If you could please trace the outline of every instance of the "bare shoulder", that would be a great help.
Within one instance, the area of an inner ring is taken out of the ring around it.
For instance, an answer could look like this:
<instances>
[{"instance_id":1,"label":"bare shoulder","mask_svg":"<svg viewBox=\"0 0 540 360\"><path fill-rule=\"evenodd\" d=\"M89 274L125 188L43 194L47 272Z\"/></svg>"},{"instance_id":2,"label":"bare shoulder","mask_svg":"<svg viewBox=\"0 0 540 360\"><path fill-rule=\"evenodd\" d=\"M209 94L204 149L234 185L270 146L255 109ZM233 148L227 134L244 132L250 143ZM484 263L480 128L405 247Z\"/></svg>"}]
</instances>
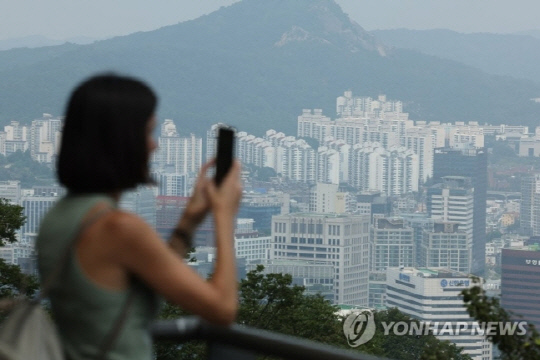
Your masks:
<instances>
[{"instance_id":1,"label":"bare shoulder","mask_svg":"<svg viewBox=\"0 0 540 360\"><path fill-rule=\"evenodd\" d=\"M125 250L142 243L154 243L161 238L150 225L140 217L138 215L122 210L118 210L112 212L106 217L101 225L101 233L103 234L117 246L121 247Z\"/></svg>"}]
</instances>

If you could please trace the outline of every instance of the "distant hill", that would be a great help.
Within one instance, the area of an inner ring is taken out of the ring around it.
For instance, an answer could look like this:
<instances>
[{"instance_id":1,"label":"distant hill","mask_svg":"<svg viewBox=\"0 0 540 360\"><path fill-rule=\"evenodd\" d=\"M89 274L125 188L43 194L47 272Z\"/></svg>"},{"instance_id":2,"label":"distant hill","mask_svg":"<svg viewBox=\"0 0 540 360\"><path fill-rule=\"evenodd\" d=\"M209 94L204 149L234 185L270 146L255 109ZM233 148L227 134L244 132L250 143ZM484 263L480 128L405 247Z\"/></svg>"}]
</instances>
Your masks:
<instances>
[{"instance_id":1,"label":"distant hill","mask_svg":"<svg viewBox=\"0 0 540 360\"><path fill-rule=\"evenodd\" d=\"M540 39L532 34L540 35L539 31L532 31L522 35L514 34L499 34L479 33L465 34L447 30L413 30L399 29L397 30L377 30L372 32L376 37L388 45L399 48L412 49L426 54L456 61L472 66L492 74L504 75L531 80L540 83Z\"/></svg>"},{"instance_id":2,"label":"distant hill","mask_svg":"<svg viewBox=\"0 0 540 360\"><path fill-rule=\"evenodd\" d=\"M17 48L36 48L40 47L60 45L65 43L84 44L89 44L97 40L97 39L86 37L76 37L63 40L52 39L42 36L36 35L31 36L27 36L18 38L0 40L0 51L12 49Z\"/></svg>"},{"instance_id":3,"label":"distant hill","mask_svg":"<svg viewBox=\"0 0 540 360\"><path fill-rule=\"evenodd\" d=\"M517 35L525 35L532 36L536 38L540 39L540 30L536 29L532 29L534 30L523 31L515 33Z\"/></svg>"},{"instance_id":4,"label":"distant hill","mask_svg":"<svg viewBox=\"0 0 540 360\"><path fill-rule=\"evenodd\" d=\"M44 113L61 114L68 91L81 79L97 71L113 70L136 75L148 81L157 91L160 98L158 117L175 119L181 131L203 134L212 123L225 122L258 135L269 127L295 135L297 117L304 108L322 108L328 116L335 117L335 98L350 89L355 95L374 96L384 93L391 99L403 100L413 119L449 121L470 121L536 124L539 118L540 106L529 99L540 97L540 85L528 81L490 75L472 67L409 50L389 49L347 17L333 0L244 0L197 19L148 32L142 32L84 45L69 44L35 49L17 49L0 52L0 124L14 119L26 122Z\"/></svg>"}]
</instances>

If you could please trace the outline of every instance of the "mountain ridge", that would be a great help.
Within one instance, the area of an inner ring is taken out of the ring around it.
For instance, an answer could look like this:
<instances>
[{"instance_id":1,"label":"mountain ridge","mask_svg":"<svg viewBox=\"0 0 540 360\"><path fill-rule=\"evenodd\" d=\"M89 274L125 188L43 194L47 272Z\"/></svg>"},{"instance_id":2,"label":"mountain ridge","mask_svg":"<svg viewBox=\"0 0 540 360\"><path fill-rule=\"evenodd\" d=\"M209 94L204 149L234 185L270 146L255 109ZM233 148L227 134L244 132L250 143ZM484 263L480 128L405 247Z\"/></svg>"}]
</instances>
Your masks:
<instances>
[{"instance_id":1,"label":"mountain ridge","mask_svg":"<svg viewBox=\"0 0 540 360\"><path fill-rule=\"evenodd\" d=\"M61 116L68 92L82 79L97 72L110 71L132 74L149 82L156 90L160 99L158 114L159 118L172 118L184 132L195 132L201 135L214 123L225 122L245 131L260 135L270 127L291 134L296 133L296 119L304 108L321 108L327 116L335 117L335 98L350 89L357 96L375 96L384 92L389 98L403 101L412 118L417 120L510 122L514 117L529 124L537 120L540 107L528 99L540 96L540 86L530 82L485 74L469 66L408 50L390 48L348 18L333 0L298 0L290 3L277 0L245 0L196 19L158 29L95 42L88 45L64 45L39 49L0 51L0 125L12 120L27 122L45 112ZM278 46L284 38L289 40Z\"/></svg>"}]
</instances>

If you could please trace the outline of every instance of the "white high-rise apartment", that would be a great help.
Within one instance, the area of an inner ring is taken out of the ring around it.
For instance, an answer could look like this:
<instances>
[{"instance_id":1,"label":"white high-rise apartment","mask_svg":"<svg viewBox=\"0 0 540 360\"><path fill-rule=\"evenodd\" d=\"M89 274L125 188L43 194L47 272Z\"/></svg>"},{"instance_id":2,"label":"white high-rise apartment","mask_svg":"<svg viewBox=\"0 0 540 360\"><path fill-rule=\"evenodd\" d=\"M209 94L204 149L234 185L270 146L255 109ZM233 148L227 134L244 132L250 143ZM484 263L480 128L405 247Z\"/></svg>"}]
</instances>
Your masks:
<instances>
[{"instance_id":1,"label":"white high-rise apartment","mask_svg":"<svg viewBox=\"0 0 540 360\"><path fill-rule=\"evenodd\" d=\"M59 148L60 138L62 122L61 119L55 119L49 114L43 114L43 118L39 119L33 120L30 128L29 145L32 158L37 161L49 163L52 162L54 156L58 154Z\"/></svg>"},{"instance_id":2,"label":"white high-rise apartment","mask_svg":"<svg viewBox=\"0 0 540 360\"><path fill-rule=\"evenodd\" d=\"M307 213L296 213L284 215L277 215L272 217L272 247L269 259L300 260L322 262L333 265L335 270L334 289L334 303L361 306L368 306L368 276L369 254L369 216L361 215L338 215Z\"/></svg>"},{"instance_id":3,"label":"white high-rise apartment","mask_svg":"<svg viewBox=\"0 0 540 360\"><path fill-rule=\"evenodd\" d=\"M401 145L408 149L412 150L418 156L419 164L419 178L422 183L433 177L433 160L434 154L433 147L432 134L429 129L421 127L415 127L411 128L408 128L405 133L401 138Z\"/></svg>"},{"instance_id":4,"label":"white high-rise apartment","mask_svg":"<svg viewBox=\"0 0 540 360\"><path fill-rule=\"evenodd\" d=\"M339 183L346 183L349 181L350 167L351 155L352 147L343 140L336 140L331 137L326 137L323 143L326 148L334 150L339 154Z\"/></svg>"},{"instance_id":5,"label":"white high-rise apartment","mask_svg":"<svg viewBox=\"0 0 540 360\"><path fill-rule=\"evenodd\" d=\"M341 168L340 154L336 150L332 149L323 146L318 148L317 159L317 181L322 182L334 184L339 184L341 179L339 178L342 173Z\"/></svg>"},{"instance_id":6,"label":"white high-rise apartment","mask_svg":"<svg viewBox=\"0 0 540 360\"><path fill-rule=\"evenodd\" d=\"M389 196L399 195L415 191L418 191L419 168L418 167L418 157L414 152L403 147L393 147L386 151L380 143L367 143L355 145L352 152L351 159L351 163L350 184L356 187L361 191L367 191L378 190Z\"/></svg>"},{"instance_id":7,"label":"white high-rise apartment","mask_svg":"<svg viewBox=\"0 0 540 360\"><path fill-rule=\"evenodd\" d=\"M316 178L316 153L314 149L305 142L305 140L297 140L293 137L285 138L277 148L276 153L276 171L282 175L282 176L291 180L303 182L314 182Z\"/></svg>"},{"instance_id":8,"label":"white high-rise apartment","mask_svg":"<svg viewBox=\"0 0 540 360\"><path fill-rule=\"evenodd\" d=\"M154 160L158 165L158 169L172 168L174 173L181 174L198 173L202 163L202 138L199 138L192 134L188 137L180 137L172 120L166 119L162 125L161 130L161 135L158 139L158 149L154 155Z\"/></svg>"},{"instance_id":9,"label":"white high-rise apartment","mask_svg":"<svg viewBox=\"0 0 540 360\"><path fill-rule=\"evenodd\" d=\"M320 142L322 142L326 136L335 136L335 122L328 117L324 116L321 109L314 109L313 111L309 109L303 109L302 115L298 116L297 133L299 137L308 137L316 139Z\"/></svg>"},{"instance_id":10,"label":"white high-rise apartment","mask_svg":"<svg viewBox=\"0 0 540 360\"><path fill-rule=\"evenodd\" d=\"M402 312L416 319L434 329L435 335L438 339L452 342L457 346L463 348L463 352L475 360L492 360L492 345L483 335L479 335L477 331L473 334L474 320L468 315L463 302L461 291L474 285L466 274L444 269L391 268L387 270L387 286L386 301L388 307L396 307ZM458 334L454 331L459 325L462 330Z\"/></svg>"},{"instance_id":11,"label":"white high-rise apartment","mask_svg":"<svg viewBox=\"0 0 540 360\"><path fill-rule=\"evenodd\" d=\"M481 148L484 147L484 137L483 128L476 122L471 121L467 125L463 122L456 122L453 126L449 128L449 132L448 136L449 140L449 147L454 147L458 146L462 144L469 144L477 148Z\"/></svg>"},{"instance_id":12,"label":"white high-rise apartment","mask_svg":"<svg viewBox=\"0 0 540 360\"><path fill-rule=\"evenodd\" d=\"M247 134L246 132L238 132L236 136L236 156L243 164L252 164L259 167L268 167L276 169L276 149L271 142L262 138Z\"/></svg>"}]
</instances>

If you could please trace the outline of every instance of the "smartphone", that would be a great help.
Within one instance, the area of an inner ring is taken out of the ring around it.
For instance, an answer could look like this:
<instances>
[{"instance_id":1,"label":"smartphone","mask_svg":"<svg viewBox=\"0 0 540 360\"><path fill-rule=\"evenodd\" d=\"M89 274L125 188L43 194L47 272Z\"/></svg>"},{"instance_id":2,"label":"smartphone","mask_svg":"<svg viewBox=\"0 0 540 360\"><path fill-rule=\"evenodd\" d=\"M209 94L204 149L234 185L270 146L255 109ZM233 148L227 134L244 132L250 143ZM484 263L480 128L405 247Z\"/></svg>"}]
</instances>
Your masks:
<instances>
[{"instance_id":1,"label":"smartphone","mask_svg":"<svg viewBox=\"0 0 540 360\"><path fill-rule=\"evenodd\" d=\"M235 137L235 132L233 128L229 127L220 127L218 131L217 145L216 166L216 171L214 180L217 186L219 186L229 171L232 165L233 159L234 143Z\"/></svg>"}]
</instances>

